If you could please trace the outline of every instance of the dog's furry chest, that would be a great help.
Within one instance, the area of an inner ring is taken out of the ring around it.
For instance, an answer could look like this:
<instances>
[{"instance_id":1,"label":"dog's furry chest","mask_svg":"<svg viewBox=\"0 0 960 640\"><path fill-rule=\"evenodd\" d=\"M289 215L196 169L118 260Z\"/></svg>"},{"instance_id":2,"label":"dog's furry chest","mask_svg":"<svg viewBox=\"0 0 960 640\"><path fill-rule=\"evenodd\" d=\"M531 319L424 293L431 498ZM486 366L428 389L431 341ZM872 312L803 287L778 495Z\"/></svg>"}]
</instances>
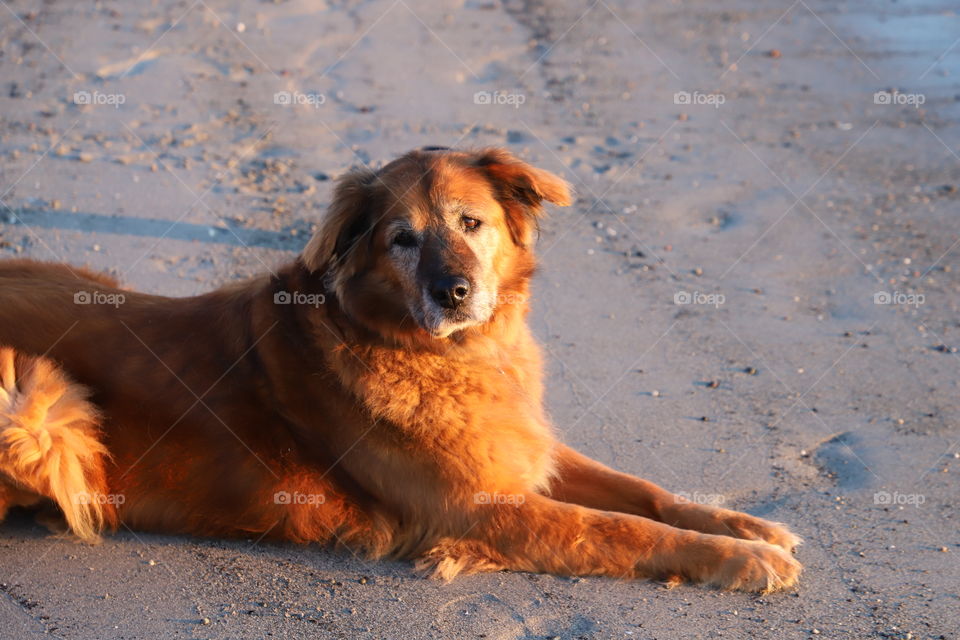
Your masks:
<instances>
[{"instance_id":1,"label":"dog's furry chest","mask_svg":"<svg viewBox=\"0 0 960 640\"><path fill-rule=\"evenodd\" d=\"M377 458L396 456L398 451L442 472L440 480L455 484L494 489L527 489L544 487L552 471L553 436L540 406L539 371L530 371L528 365L540 365L498 357L483 359L453 359L442 355L405 352L383 348L341 351L337 357L341 380L375 420L374 438L367 445L381 450Z\"/></svg>"}]
</instances>

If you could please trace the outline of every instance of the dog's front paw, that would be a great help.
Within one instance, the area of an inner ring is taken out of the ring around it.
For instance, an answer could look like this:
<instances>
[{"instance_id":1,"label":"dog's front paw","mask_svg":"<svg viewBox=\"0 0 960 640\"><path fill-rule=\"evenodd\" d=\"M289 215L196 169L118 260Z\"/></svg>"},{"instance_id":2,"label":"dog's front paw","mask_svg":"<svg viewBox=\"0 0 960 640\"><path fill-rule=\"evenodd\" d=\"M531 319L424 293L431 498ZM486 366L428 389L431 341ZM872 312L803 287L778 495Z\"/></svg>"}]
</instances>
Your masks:
<instances>
[{"instance_id":1,"label":"dog's front paw","mask_svg":"<svg viewBox=\"0 0 960 640\"><path fill-rule=\"evenodd\" d=\"M769 521L746 514L737 512L724 510L718 517L721 527L716 533L730 536L747 540L763 541L781 548L792 553L802 542L801 538L790 531L784 524Z\"/></svg>"},{"instance_id":2,"label":"dog's front paw","mask_svg":"<svg viewBox=\"0 0 960 640\"><path fill-rule=\"evenodd\" d=\"M732 540L722 544L718 562L709 575L705 576L705 581L725 589L759 592L765 593L787 588L796 584L802 569L800 563L789 553L782 548L766 542L745 540Z\"/></svg>"}]
</instances>

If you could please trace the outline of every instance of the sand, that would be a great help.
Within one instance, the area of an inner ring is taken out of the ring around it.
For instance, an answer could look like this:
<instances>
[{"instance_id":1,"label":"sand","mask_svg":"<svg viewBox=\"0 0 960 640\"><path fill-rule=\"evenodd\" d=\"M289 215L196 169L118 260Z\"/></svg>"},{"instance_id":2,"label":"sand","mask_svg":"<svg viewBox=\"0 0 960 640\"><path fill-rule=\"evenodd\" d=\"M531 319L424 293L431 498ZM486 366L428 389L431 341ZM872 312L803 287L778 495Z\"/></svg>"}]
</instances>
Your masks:
<instances>
[{"instance_id":1,"label":"sand","mask_svg":"<svg viewBox=\"0 0 960 640\"><path fill-rule=\"evenodd\" d=\"M799 589L761 597L702 588L504 573L466 577L445 585L416 576L408 563L376 562L319 548L162 536L123 530L95 548L52 537L27 514L13 513L0 530L0 638L720 638L956 638L960 624L960 540L956 502L960 475L957 385L960 356L957 202L960 184L957 18L948 2L716 2L374 1L361 3L184 1L71 3L15 0L0 9L0 256L61 260L113 272L132 288L184 296L276 267L295 256L329 201L331 180L355 163L377 165L412 147L502 145L573 182L579 198L543 223L533 325L549 356L549 409L564 440L606 463L705 500L788 523L807 541L798 554L806 569Z\"/></svg>"}]
</instances>

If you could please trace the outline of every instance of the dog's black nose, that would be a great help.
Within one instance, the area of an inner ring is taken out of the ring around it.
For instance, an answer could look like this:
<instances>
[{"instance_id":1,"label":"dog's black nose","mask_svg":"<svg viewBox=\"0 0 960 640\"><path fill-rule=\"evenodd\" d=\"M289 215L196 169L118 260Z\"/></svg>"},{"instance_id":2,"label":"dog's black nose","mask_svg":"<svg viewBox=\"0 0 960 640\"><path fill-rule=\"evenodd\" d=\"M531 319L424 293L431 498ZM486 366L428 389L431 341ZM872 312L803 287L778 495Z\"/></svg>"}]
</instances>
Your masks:
<instances>
[{"instance_id":1,"label":"dog's black nose","mask_svg":"<svg viewBox=\"0 0 960 640\"><path fill-rule=\"evenodd\" d=\"M435 301L443 307L447 309L454 309L460 306L470 294L470 284L468 280L460 276L446 276L437 279L432 284L430 292Z\"/></svg>"}]
</instances>

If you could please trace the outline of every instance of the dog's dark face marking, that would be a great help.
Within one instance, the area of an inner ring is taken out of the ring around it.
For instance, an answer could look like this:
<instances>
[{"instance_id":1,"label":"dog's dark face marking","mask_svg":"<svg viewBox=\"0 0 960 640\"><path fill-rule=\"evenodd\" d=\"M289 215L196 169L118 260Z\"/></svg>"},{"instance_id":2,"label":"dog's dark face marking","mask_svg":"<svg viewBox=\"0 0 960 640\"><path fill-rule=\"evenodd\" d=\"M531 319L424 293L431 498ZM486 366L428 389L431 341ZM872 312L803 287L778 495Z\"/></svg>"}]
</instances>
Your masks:
<instances>
[{"instance_id":1,"label":"dog's dark face marking","mask_svg":"<svg viewBox=\"0 0 960 640\"><path fill-rule=\"evenodd\" d=\"M526 281L532 271L531 241L542 199L566 205L569 198L566 184L557 177L524 164L502 150L469 153L429 149L411 152L376 172L364 170L351 173L340 181L328 217L305 251L304 262L313 270L325 269L343 309L371 328L389 332L421 330L438 339L470 327L487 323L498 309L502 290Z\"/></svg>"}]
</instances>

